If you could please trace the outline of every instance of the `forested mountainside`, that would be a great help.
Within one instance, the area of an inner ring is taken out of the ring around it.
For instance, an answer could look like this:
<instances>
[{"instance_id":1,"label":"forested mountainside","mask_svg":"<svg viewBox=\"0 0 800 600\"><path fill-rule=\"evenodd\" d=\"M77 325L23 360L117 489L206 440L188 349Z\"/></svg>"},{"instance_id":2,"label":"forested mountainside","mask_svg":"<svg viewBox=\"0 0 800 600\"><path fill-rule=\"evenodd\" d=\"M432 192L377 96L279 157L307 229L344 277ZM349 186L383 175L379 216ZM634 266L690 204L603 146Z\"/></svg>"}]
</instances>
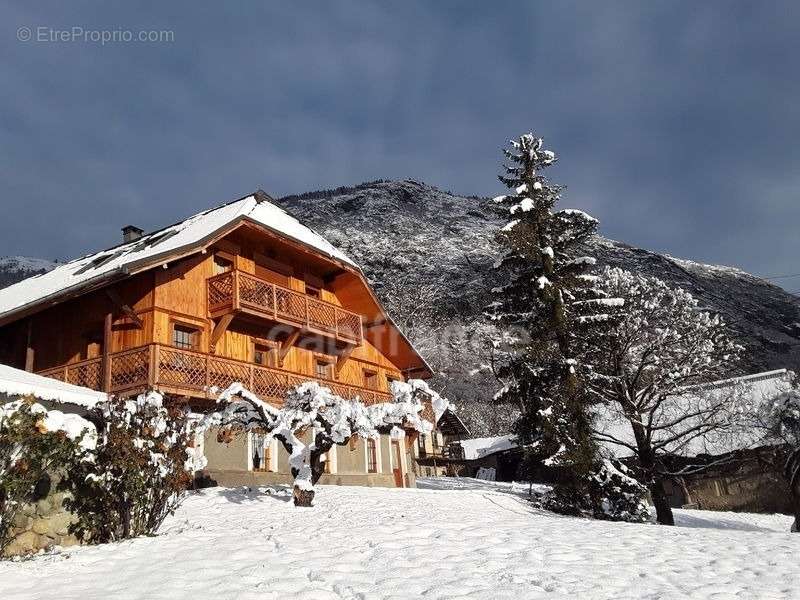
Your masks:
<instances>
[{"instance_id":1,"label":"forested mountainside","mask_svg":"<svg viewBox=\"0 0 800 600\"><path fill-rule=\"evenodd\" d=\"M461 407L461 413L475 435L505 432L509 422L507 412L492 408L489 402L498 385L488 369L490 358L485 341L486 324L481 313L491 299L491 289L497 285L492 267L496 257L493 237L500 223L484 198L458 196L416 181L376 181L349 187L279 198L278 203L345 251L362 266L390 313L417 345L438 374L433 383ZM733 268L707 265L650 252L597 236L588 250L600 263L641 271L691 291L707 307L722 313L732 328L734 336L747 350L741 363L730 367L732 375L785 367L800 370L800 310L797 297L764 280ZM0 259L0 288L53 267L50 261L17 257Z\"/></svg>"},{"instance_id":2,"label":"forested mountainside","mask_svg":"<svg viewBox=\"0 0 800 600\"><path fill-rule=\"evenodd\" d=\"M5 287L29 277L47 272L56 266L54 262L42 259L15 256L0 258L0 288Z\"/></svg>"},{"instance_id":3,"label":"forested mountainside","mask_svg":"<svg viewBox=\"0 0 800 600\"><path fill-rule=\"evenodd\" d=\"M363 268L391 313L420 348L439 375L434 382L460 406L475 434L495 433L507 427L507 415L490 409L488 403L497 386L485 365L490 361L480 333L486 327L481 312L491 300L491 289L498 284L492 272L496 249L492 239L501 222L483 198L458 196L415 181L376 181L351 187L284 197L277 202L350 255ZM588 250L600 263L640 271L691 291L704 305L724 315L737 339L746 349L742 363L730 366L733 374L787 367L800 370L800 308L797 297L762 279L733 268L701 264L644 250L597 236Z\"/></svg>"}]
</instances>

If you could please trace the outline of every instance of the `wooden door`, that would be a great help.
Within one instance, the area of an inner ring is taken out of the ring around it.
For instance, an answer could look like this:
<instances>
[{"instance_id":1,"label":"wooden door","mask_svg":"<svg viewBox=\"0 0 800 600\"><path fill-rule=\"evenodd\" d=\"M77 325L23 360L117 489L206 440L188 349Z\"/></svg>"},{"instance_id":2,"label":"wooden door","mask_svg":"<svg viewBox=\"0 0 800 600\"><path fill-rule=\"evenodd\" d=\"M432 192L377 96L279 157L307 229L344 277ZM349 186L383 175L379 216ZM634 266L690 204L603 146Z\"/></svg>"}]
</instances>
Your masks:
<instances>
[{"instance_id":1,"label":"wooden door","mask_svg":"<svg viewBox=\"0 0 800 600\"><path fill-rule=\"evenodd\" d=\"M391 443L393 458L393 471L396 487L404 487L401 458L401 451L399 442L393 439Z\"/></svg>"}]
</instances>

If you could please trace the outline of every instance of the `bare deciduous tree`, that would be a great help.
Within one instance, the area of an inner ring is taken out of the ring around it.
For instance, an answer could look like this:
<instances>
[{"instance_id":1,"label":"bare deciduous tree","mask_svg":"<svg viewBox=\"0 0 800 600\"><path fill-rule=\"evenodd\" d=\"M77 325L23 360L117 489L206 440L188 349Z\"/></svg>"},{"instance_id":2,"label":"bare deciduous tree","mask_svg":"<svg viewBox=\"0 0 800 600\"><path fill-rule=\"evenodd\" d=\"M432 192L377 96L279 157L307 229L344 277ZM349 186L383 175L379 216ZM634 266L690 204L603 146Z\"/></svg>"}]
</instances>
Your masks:
<instances>
[{"instance_id":1,"label":"bare deciduous tree","mask_svg":"<svg viewBox=\"0 0 800 600\"><path fill-rule=\"evenodd\" d=\"M352 400L341 398L316 382L308 382L291 389L281 409L268 404L239 384L232 385L221 394L219 401L223 408L206 419L206 426L220 426L221 434L254 431L264 434L266 441L277 438L289 455L289 464L294 481L293 492L295 506L311 506L315 493L314 487L324 472L324 458L335 445L346 445L352 437L375 438L383 430L391 430L398 435L403 435L401 427L410 427L422 433L429 433L434 425L422 419L423 398L431 399L441 410L446 401L419 379L406 382L393 382L394 401L366 406L358 399Z\"/></svg>"},{"instance_id":2,"label":"bare deciduous tree","mask_svg":"<svg viewBox=\"0 0 800 600\"><path fill-rule=\"evenodd\" d=\"M617 445L629 449L637 459L641 477L649 487L660 524L674 525L672 512L663 489L664 479L673 475L664 464L663 456L689 453L694 445L730 425L728 414L729 399L724 395L707 393L697 385L719 378L734 366L740 347L728 338L725 325L720 317L700 309L698 302L690 293L680 288L672 289L658 278L631 273L617 268L606 268L601 274L599 283L609 296L624 299L624 305L615 308L604 330L592 340L595 356L594 365L598 376L589 381L589 388L605 402L605 426L598 426L595 434L598 441Z\"/></svg>"}]
</instances>

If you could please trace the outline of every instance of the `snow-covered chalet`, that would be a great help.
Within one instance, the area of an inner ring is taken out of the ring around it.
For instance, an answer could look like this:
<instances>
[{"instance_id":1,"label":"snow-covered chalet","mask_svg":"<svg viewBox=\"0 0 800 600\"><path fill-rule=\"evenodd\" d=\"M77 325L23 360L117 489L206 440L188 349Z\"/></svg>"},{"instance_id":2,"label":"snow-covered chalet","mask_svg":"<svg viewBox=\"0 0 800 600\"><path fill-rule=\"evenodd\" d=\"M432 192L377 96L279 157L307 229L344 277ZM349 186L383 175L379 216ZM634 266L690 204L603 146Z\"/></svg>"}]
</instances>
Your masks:
<instances>
[{"instance_id":1,"label":"snow-covered chalet","mask_svg":"<svg viewBox=\"0 0 800 600\"><path fill-rule=\"evenodd\" d=\"M358 266L330 243L271 202L269 195L259 191L149 234L133 226L124 227L122 244L72 261L0 291L0 362L68 383L119 396L133 395L154 388L171 400L201 411L211 408L219 390L239 381L264 399L279 405L290 387L308 380L319 380L343 397L359 397L367 403L389 400L390 381L430 377L430 368L386 313ZM357 440L330 453L322 483L411 486L414 439L395 440L384 434L379 440ZM286 452L274 441L267 445L256 435L243 435L224 445L211 433L203 440L211 478L224 485L289 481Z\"/></svg>"}]
</instances>

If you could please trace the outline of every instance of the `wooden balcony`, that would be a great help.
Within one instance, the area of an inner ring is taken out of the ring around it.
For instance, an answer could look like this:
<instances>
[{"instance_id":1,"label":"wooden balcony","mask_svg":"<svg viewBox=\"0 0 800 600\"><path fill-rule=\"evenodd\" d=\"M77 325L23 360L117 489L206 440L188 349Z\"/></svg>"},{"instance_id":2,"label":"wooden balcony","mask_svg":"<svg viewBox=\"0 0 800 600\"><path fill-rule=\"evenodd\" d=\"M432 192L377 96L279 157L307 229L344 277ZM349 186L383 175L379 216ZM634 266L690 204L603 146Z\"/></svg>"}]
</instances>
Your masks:
<instances>
[{"instance_id":1,"label":"wooden balcony","mask_svg":"<svg viewBox=\"0 0 800 600\"><path fill-rule=\"evenodd\" d=\"M422 460L427 459L436 460L465 461L465 456L463 447L457 443L450 443L443 446L433 448L431 452L427 451L427 449L418 448L418 458Z\"/></svg>"},{"instance_id":2,"label":"wooden balcony","mask_svg":"<svg viewBox=\"0 0 800 600\"><path fill-rule=\"evenodd\" d=\"M316 380L344 398L352 399L358 397L366 404L390 401L392 396L388 393L326 380L320 380L301 374L159 344L150 344L109 355L109 368L104 370L103 358L91 359L42 371L38 374L62 381L120 395L129 395L153 388L164 393L200 399L216 399L219 391L238 381L264 400L276 404L281 404L289 389L303 382Z\"/></svg>"},{"instance_id":3,"label":"wooden balcony","mask_svg":"<svg viewBox=\"0 0 800 600\"><path fill-rule=\"evenodd\" d=\"M207 281L208 314L213 320L228 314L243 313L294 326L352 344L361 345L363 338L362 318L359 314L345 310L331 303L316 299L304 294L269 282L239 270L234 270L211 277Z\"/></svg>"}]
</instances>

